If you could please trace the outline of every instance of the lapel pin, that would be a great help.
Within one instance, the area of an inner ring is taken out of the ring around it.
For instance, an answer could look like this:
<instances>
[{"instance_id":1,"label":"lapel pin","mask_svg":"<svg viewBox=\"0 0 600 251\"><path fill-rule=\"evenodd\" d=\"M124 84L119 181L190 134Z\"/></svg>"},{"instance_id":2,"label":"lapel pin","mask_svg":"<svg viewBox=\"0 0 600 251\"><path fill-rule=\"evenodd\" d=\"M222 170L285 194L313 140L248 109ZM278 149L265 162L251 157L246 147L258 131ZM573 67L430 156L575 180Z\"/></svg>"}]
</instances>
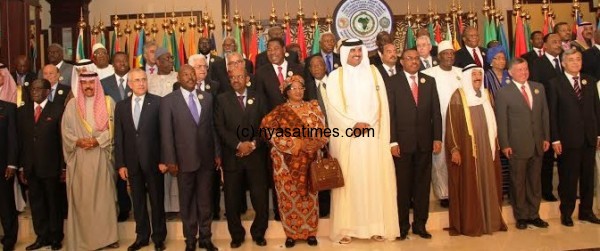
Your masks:
<instances>
[{"instance_id":1,"label":"lapel pin","mask_svg":"<svg viewBox=\"0 0 600 251\"><path fill-rule=\"evenodd\" d=\"M254 103L253 99L248 99L247 103L250 105L252 105Z\"/></svg>"},{"instance_id":2,"label":"lapel pin","mask_svg":"<svg viewBox=\"0 0 600 251\"><path fill-rule=\"evenodd\" d=\"M64 80L63 76L60 76L59 79L59 81L63 81Z\"/></svg>"},{"instance_id":3,"label":"lapel pin","mask_svg":"<svg viewBox=\"0 0 600 251\"><path fill-rule=\"evenodd\" d=\"M132 95L132 92L128 92L127 95L129 97L133 96Z\"/></svg>"},{"instance_id":4,"label":"lapel pin","mask_svg":"<svg viewBox=\"0 0 600 251\"><path fill-rule=\"evenodd\" d=\"M26 87L29 86L29 82L26 82L22 85Z\"/></svg>"},{"instance_id":5,"label":"lapel pin","mask_svg":"<svg viewBox=\"0 0 600 251\"><path fill-rule=\"evenodd\" d=\"M63 95L63 90L58 90L58 95Z\"/></svg>"},{"instance_id":6,"label":"lapel pin","mask_svg":"<svg viewBox=\"0 0 600 251\"><path fill-rule=\"evenodd\" d=\"M203 100L204 96L202 94L198 94L197 96L199 100Z\"/></svg>"},{"instance_id":7,"label":"lapel pin","mask_svg":"<svg viewBox=\"0 0 600 251\"><path fill-rule=\"evenodd\" d=\"M251 85L251 82L247 82L246 85L248 87L252 86Z\"/></svg>"},{"instance_id":8,"label":"lapel pin","mask_svg":"<svg viewBox=\"0 0 600 251\"><path fill-rule=\"evenodd\" d=\"M586 85L587 84L587 80L583 79L582 78L582 82L581 80L582 85Z\"/></svg>"},{"instance_id":9,"label":"lapel pin","mask_svg":"<svg viewBox=\"0 0 600 251\"><path fill-rule=\"evenodd\" d=\"M539 90L536 88L535 90L534 88L534 93L537 94L539 94Z\"/></svg>"},{"instance_id":10,"label":"lapel pin","mask_svg":"<svg viewBox=\"0 0 600 251\"><path fill-rule=\"evenodd\" d=\"M510 79L506 79L505 82L507 84L511 83L511 80Z\"/></svg>"},{"instance_id":11,"label":"lapel pin","mask_svg":"<svg viewBox=\"0 0 600 251\"><path fill-rule=\"evenodd\" d=\"M210 85L206 84L205 87L206 91L207 90L211 89Z\"/></svg>"},{"instance_id":12,"label":"lapel pin","mask_svg":"<svg viewBox=\"0 0 600 251\"><path fill-rule=\"evenodd\" d=\"M292 71L288 71L288 74L287 72L288 77L289 77L293 76L293 72Z\"/></svg>"},{"instance_id":13,"label":"lapel pin","mask_svg":"<svg viewBox=\"0 0 600 251\"><path fill-rule=\"evenodd\" d=\"M427 81L423 78L420 78L420 83L423 84Z\"/></svg>"},{"instance_id":14,"label":"lapel pin","mask_svg":"<svg viewBox=\"0 0 600 251\"><path fill-rule=\"evenodd\" d=\"M334 65L334 68L338 68L339 66L336 62Z\"/></svg>"},{"instance_id":15,"label":"lapel pin","mask_svg":"<svg viewBox=\"0 0 600 251\"><path fill-rule=\"evenodd\" d=\"M433 66L437 66L438 64L439 63L435 60L433 60Z\"/></svg>"},{"instance_id":16,"label":"lapel pin","mask_svg":"<svg viewBox=\"0 0 600 251\"><path fill-rule=\"evenodd\" d=\"M46 120L47 121L52 121L52 118L51 117L47 117Z\"/></svg>"},{"instance_id":17,"label":"lapel pin","mask_svg":"<svg viewBox=\"0 0 600 251\"><path fill-rule=\"evenodd\" d=\"M289 58L289 53L287 51L285 54L286 59L288 56Z\"/></svg>"},{"instance_id":18,"label":"lapel pin","mask_svg":"<svg viewBox=\"0 0 600 251\"><path fill-rule=\"evenodd\" d=\"M214 62L214 58L211 58L210 61L211 63Z\"/></svg>"}]
</instances>

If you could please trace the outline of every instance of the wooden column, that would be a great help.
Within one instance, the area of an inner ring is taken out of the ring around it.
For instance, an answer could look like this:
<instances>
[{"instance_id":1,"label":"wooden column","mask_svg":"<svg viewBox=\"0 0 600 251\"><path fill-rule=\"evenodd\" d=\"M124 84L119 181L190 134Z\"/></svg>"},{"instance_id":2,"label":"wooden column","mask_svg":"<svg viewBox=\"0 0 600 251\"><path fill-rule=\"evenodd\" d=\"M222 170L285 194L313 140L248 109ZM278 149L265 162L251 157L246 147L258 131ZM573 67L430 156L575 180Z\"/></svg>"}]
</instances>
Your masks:
<instances>
[{"instance_id":1,"label":"wooden column","mask_svg":"<svg viewBox=\"0 0 600 251\"><path fill-rule=\"evenodd\" d=\"M50 5L51 22L50 25L51 34L53 43L61 44L66 51L64 53L66 61L74 61L77 39L79 32L78 23L82 12L83 14L83 19L88 25L84 31L84 41L89 41L89 11L88 7L91 0L46 0ZM71 41L63 41L63 32L66 33L70 32L71 36ZM84 43L84 47L85 51L89 51L89 43ZM70 53L71 57L67 58Z\"/></svg>"}]
</instances>

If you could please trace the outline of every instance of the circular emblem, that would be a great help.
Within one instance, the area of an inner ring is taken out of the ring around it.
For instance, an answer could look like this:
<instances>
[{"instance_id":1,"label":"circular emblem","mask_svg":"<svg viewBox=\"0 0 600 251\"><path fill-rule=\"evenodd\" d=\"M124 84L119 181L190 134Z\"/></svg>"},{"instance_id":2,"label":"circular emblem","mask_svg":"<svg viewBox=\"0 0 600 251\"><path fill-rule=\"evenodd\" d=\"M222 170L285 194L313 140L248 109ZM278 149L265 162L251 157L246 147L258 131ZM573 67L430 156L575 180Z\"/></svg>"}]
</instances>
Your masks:
<instances>
[{"instance_id":1,"label":"circular emblem","mask_svg":"<svg viewBox=\"0 0 600 251\"><path fill-rule=\"evenodd\" d=\"M133 96L132 95L132 92L128 92L127 95L129 97Z\"/></svg>"},{"instance_id":2,"label":"circular emblem","mask_svg":"<svg viewBox=\"0 0 600 251\"><path fill-rule=\"evenodd\" d=\"M512 81L509 79L507 79L505 80L506 84L508 84Z\"/></svg>"},{"instance_id":3,"label":"circular emblem","mask_svg":"<svg viewBox=\"0 0 600 251\"><path fill-rule=\"evenodd\" d=\"M293 72L292 71L288 71L288 74L287 72L288 77L289 77L293 76Z\"/></svg>"},{"instance_id":4,"label":"circular emblem","mask_svg":"<svg viewBox=\"0 0 600 251\"><path fill-rule=\"evenodd\" d=\"M58 95L63 95L63 90L58 90Z\"/></svg>"},{"instance_id":5,"label":"circular emblem","mask_svg":"<svg viewBox=\"0 0 600 251\"><path fill-rule=\"evenodd\" d=\"M253 99L248 99L247 102L250 106L251 105L254 103Z\"/></svg>"},{"instance_id":6,"label":"circular emblem","mask_svg":"<svg viewBox=\"0 0 600 251\"><path fill-rule=\"evenodd\" d=\"M210 85L205 85L205 89L207 90L211 89Z\"/></svg>"},{"instance_id":7,"label":"circular emblem","mask_svg":"<svg viewBox=\"0 0 600 251\"><path fill-rule=\"evenodd\" d=\"M289 58L289 53L287 51L285 54L286 59L288 56Z\"/></svg>"},{"instance_id":8,"label":"circular emblem","mask_svg":"<svg viewBox=\"0 0 600 251\"><path fill-rule=\"evenodd\" d=\"M460 81L461 81L461 80L460 76L456 76L457 80Z\"/></svg>"},{"instance_id":9,"label":"circular emblem","mask_svg":"<svg viewBox=\"0 0 600 251\"><path fill-rule=\"evenodd\" d=\"M25 82L23 85L26 87L29 86L29 82Z\"/></svg>"},{"instance_id":10,"label":"circular emblem","mask_svg":"<svg viewBox=\"0 0 600 251\"><path fill-rule=\"evenodd\" d=\"M64 80L63 76L60 76L59 79L59 81L63 81Z\"/></svg>"},{"instance_id":11,"label":"circular emblem","mask_svg":"<svg viewBox=\"0 0 600 251\"><path fill-rule=\"evenodd\" d=\"M584 85L588 84L586 83L588 82L584 79L580 82ZM26 83L27 85L27 82Z\"/></svg>"},{"instance_id":12,"label":"circular emblem","mask_svg":"<svg viewBox=\"0 0 600 251\"><path fill-rule=\"evenodd\" d=\"M251 85L251 82L247 82L246 85L248 87L252 86Z\"/></svg>"},{"instance_id":13,"label":"circular emblem","mask_svg":"<svg viewBox=\"0 0 600 251\"><path fill-rule=\"evenodd\" d=\"M481 53L483 57L484 55L485 57L486 53L482 51Z\"/></svg>"},{"instance_id":14,"label":"circular emblem","mask_svg":"<svg viewBox=\"0 0 600 251\"><path fill-rule=\"evenodd\" d=\"M214 62L214 58L211 58L210 61L211 63Z\"/></svg>"},{"instance_id":15,"label":"circular emblem","mask_svg":"<svg viewBox=\"0 0 600 251\"><path fill-rule=\"evenodd\" d=\"M537 94L539 94L539 90L538 89L534 89L534 93Z\"/></svg>"},{"instance_id":16,"label":"circular emblem","mask_svg":"<svg viewBox=\"0 0 600 251\"><path fill-rule=\"evenodd\" d=\"M433 66L437 66L438 64L439 63L435 60L432 61Z\"/></svg>"},{"instance_id":17,"label":"circular emblem","mask_svg":"<svg viewBox=\"0 0 600 251\"><path fill-rule=\"evenodd\" d=\"M26 103L23 101L22 101L20 102L20 106L22 106Z\"/></svg>"},{"instance_id":18,"label":"circular emblem","mask_svg":"<svg viewBox=\"0 0 600 251\"><path fill-rule=\"evenodd\" d=\"M423 78L421 78L420 81L421 84L423 84L427 81Z\"/></svg>"},{"instance_id":19,"label":"circular emblem","mask_svg":"<svg viewBox=\"0 0 600 251\"><path fill-rule=\"evenodd\" d=\"M363 41L368 50L373 50L377 49L377 45L375 44L376 36L379 32L384 31L392 34L393 15L390 8L384 0L343 0L338 4L334 12L334 31L340 39L357 38Z\"/></svg>"},{"instance_id":20,"label":"circular emblem","mask_svg":"<svg viewBox=\"0 0 600 251\"><path fill-rule=\"evenodd\" d=\"M198 94L197 96L199 100L201 100L205 97L201 94Z\"/></svg>"}]
</instances>

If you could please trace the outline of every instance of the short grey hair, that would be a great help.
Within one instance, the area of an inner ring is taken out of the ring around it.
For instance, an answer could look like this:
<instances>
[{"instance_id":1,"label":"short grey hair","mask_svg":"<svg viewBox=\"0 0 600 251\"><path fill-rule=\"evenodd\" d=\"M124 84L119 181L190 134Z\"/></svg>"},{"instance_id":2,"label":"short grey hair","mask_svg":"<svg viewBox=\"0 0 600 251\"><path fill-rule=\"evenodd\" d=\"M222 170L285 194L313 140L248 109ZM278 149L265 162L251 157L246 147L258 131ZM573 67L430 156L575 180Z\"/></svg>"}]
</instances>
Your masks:
<instances>
[{"instance_id":1,"label":"short grey hair","mask_svg":"<svg viewBox=\"0 0 600 251\"><path fill-rule=\"evenodd\" d=\"M238 56L243 59L244 58L242 54L238 52L234 51L235 52L228 53L226 57L227 57L227 60L230 60L230 58L237 55Z\"/></svg>"},{"instance_id":2,"label":"short grey hair","mask_svg":"<svg viewBox=\"0 0 600 251\"><path fill-rule=\"evenodd\" d=\"M423 36L419 36L416 40L417 41L421 40L425 40L429 45L431 45L431 41L429 36L421 35Z\"/></svg>"},{"instance_id":3,"label":"short grey hair","mask_svg":"<svg viewBox=\"0 0 600 251\"><path fill-rule=\"evenodd\" d=\"M150 47L155 46L153 47L158 47L158 44L154 41L148 41L150 42L146 42L143 47L143 51L146 52Z\"/></svg>"},{"instance_id":4,"label":"short grey hair","mask_svg":"<svg viewBox=\"0 0 600 251\"><path fill-rule=\"evenodd\" d=\"M147 76L146 71L141 68L133 68L131 69L130 70L127 75L128 75L128 81L132 80L131 79L132 73L142 73L146 78Z\"/></svg>"},{"instance_id":5,"label":"short grey hair","mask_svg":"<svg viewBox=\"0 0 600 251\"><path fill-rule=\"evenodd\" d=\"M322 40L323 38L324 37L330 35L334 37L335 40L335 36L332 32L326 31L328 32L321 33L319 39Z\"/></svg>"},{"instance_id":6,"label":"short grey hair","mask_svg":"<svg viewBox=\"0 0 600 251\"><path fill-rule=\"evenodd\" d=\"M188 64L192 66L193 67L195 66L195 62L198 60L202 59L206 60L206 57L204 55L200 54L193 54L195 55L191 55L188 59Z\"/></svg>"},{"instance_id":7,"label":"short grey hair","mask_svg":"<svg viewBox=\"0 0 600 251\"><path fill-rule=\"evenodd\" d=\"M561 56L561 62L563 62L567 56L568 56L578 53L581 55L581 51L580 53L576 48L571 48L569 49L564 51L562 55Z\"/></svg>"},{"instance_id":8,"label":"short grey hair","mask_svg":"<svg viewBox=\"0 0 600 251\"><path fill-rule=\"evenodd\" d=\"M53 47L55 47L61 50L62 51L64 50L62 46L63 45L61 45L57 43L53 43L49 45L48 48Z\"/></svg>"},{"instance_id":9,"label":"short grey hair","mask_svg":"<svg viewBox=\"0 0 600 251\"><path fill-rule=\"evenodd\" d=\"M526 60L520 57L516 57L516 58L511 59L508 65L508 70L511 71L513 67L513 66L518 65L524 63L529 63Z\"/></svg>"}]
</instances>

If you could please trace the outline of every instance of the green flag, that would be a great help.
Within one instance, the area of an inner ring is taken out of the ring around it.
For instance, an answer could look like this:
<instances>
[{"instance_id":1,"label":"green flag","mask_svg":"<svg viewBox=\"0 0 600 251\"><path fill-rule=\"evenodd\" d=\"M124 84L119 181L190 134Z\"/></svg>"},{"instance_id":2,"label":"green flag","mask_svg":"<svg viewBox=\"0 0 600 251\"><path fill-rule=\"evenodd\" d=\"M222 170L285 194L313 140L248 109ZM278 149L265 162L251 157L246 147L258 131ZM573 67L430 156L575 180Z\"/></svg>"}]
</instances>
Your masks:
<instances>
[{"instance_id":1,"label":"green flag","mask_svg":"<svg viewBox=\"0 0 600 251\"><path fill-rule=\"evenodd\" d=\"M409 23L407 27L407 31L405 48L409 49L410 48L414 48L416 45L416 41L414 32L410 23Z\"/></svg>"},{"instance_id":2,"label":"green flag","mask_svg":"<svg viewBox=\"0 0 600 251\"><path fill-rule=\"evenodd\" d=\"M311 56L320 52L320 30L318 27L318 25L316 25L315 28L315 30L313 38L313 42L311 52Z\"/></svg>"}]
</instances>

